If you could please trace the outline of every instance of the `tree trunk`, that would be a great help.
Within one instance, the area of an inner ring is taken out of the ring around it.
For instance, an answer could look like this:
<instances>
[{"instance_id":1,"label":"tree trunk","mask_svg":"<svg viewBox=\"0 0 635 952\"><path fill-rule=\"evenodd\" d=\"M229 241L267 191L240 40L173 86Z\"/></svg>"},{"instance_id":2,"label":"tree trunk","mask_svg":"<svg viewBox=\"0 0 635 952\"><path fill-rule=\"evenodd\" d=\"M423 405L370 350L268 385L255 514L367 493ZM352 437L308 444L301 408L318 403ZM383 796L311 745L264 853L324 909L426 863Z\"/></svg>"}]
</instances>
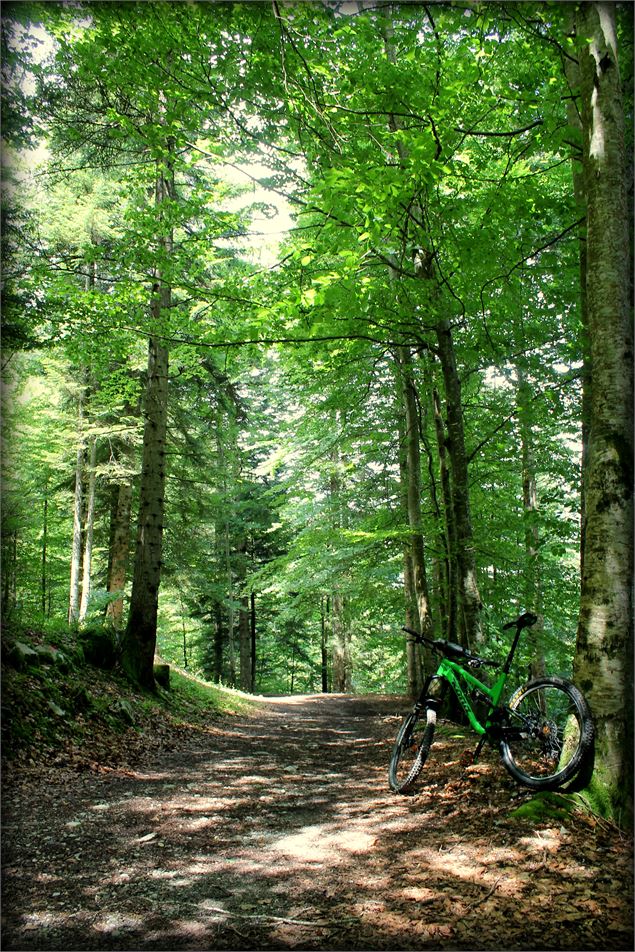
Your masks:
<instances>
[{"instance_id":1,"label":"tree trunk","mask_svg":"<svg viewBox=\"0 0 635 952\"><path fill-rule=\"evenodd\" d=\"M409 349L400 347L400 362L402 374L406 429L407 499L408 522L412 531L411 540L411 547L414 588L419 619L420 631L428 636L432 629L432 625L426 572L421 512L421 474L420 423L416 390L412 372L412 362Z\"/></svg>"},{"instance_id":2,"label":"tree trunk","mask_svg":"<svg viewBox=\"0 0 635 952\"><path fill-rule=\"evenodd\" d=\"M256 670L257 648L257 627L256 600L255 593L251 591L250 598L250 629L251 651L251 683L250 692L255 694L256 686Z\"/></svg>"},{"instance_id":3,"label":"tree trunk","mask_svg":"<svg viewBox=\"0 0 635 952\"><path fill-rule=\"evenodd\" d=\"M156 643L159 589L160 585L165 491L165 450L167 425L168 375L168 350L156 337L149 340L148 361L148 377L144 408L145 418L139 510L135 562L128 620L124 638L122 661L124 668L132 680L150 689L154 688L153 666ZM170 290L164 287L153 305L153 316L158 319L163 306L167 306Z\"/></svg>"},{"instance_id":4,"label":"tree trunk","mask_svg":"<svg viewBox=\"0 0 635 952\"><path fill-rule=\"evenodd\" d=\"M48 519L48 478L44 488L43 515L42 544L41 567L41 603L42 615L46 616L47 580L47 553Z\"/></svg>"},{"instance_id":5,"label":"tree trunk","mask_svg":"<svg viewBox=\"0 0 635 952\"><path fill-rule=\"evenodd\" d=\"M89 475L87 505L84 529L84 543L83 562L82 591L79 612L79 621L83 622L87 615L90 599L92 583L92 558L94 527L96 486L96 463L97 447L96 438L92 437L90 442L89 465Z\"/></svg>"},{"instance_id":6,"label":"tree trunk","mask_svg":"<svg viewBox=\"0 0 635 952\"><path fill-rule=\"evenodd\" d=\"M580 506L580 555L581 575L584 569L585 527L585 482L587 470L588 446L591 409L591 397L592 371L588 332L586 203L584 176L584 169L581 155L574 154L572 160L573 191L579 218L584 219L578 230L579 275L580 293L579 310L582 329L581 342L583 357L582 382L582 420L580 469L581 483ZM580 81L579 62L569 57L565 61L565 73L571 92L567 100L567 116L568 124L579 131L582 139L582 127L577 95ZM572 4L569 15L570 19L568 31L575 38L575 9Z\"/></svg>"},{"instance_id":7,"label":"tree trunk","mask_svg":"<svg viewBox=\"0 0 635 952\"><path fill-rule=\"evenodd\" d=\"M350 691L352 680L349 621L346 598L340 591L334 591L331 598L332 656L332 669L333 691L343 693ZM342 496L342 485L339 446L333 448L331 455L332 470L329 485L333 527L338 529L347 528L348 514ZM341 423L337 415L334 424L337 429Z\"/></svg>"},{"instance_id":8,"label":"tree trunk","mask_svg":"<svg viewBox=\"0 0 635 952\"><path fill-rule=\"evenodd\" d=\"M216 601L214 608L214 645L213 678L215 682L220 683L223 677L223 644L224 640L223 633L222 608L220 601Z\"/></svg>"},{"instance_id":9,"label":"tree trunk","mask_svg":"<svg viewBox=\"0 0 635 952\"><path fill-rule=\"evenodd\" d=\"M70 585L68 621L71 626L79 621L80 585L82 545L83 471L84 452L83 439L83 407L81 396L78 411L78 443L76 455L73 518L73 530L70 575Z\"/></svg>"},{"instance_id":10,"label":"tree trunk","mask_svg":"<svg viewBox=\"0 0 635 952\"><path fill-rule=\"evenodd\" d=\"M445 387L448 439L448 451L451 463L452 477L451 481L453 520L455 530L456 560L458 575L458 588L461 610L461 639L465 645L477 647L483 640L480 616L482 606L477 581L476 563L469 498L468 463L465 447L460 378L458 374L450 323L446 318L437 321L436 330L438 352L442 369Z\"/></svg>"},{"instance_id":11,"label":"tree trunk","mask_svg":"<svg viewBox=\"0 0 635 952\"><path fill-rule=\"evenodd\" d=\"M322 598L320 615L321 623L321 677L322 693L329 693L328 670L328 647L327 624L327 618L329 611L329 601L328 596Z\"/></svg>"},{"instance_id":12,"label":"tree trunk","mask_svg":"<svg viewBox=\"0 0 635 952\"><path fill-rule=\"evenodd\" d=\"M449 467L447 459L445 430L441 410L441 403L438 392L435 388L432 394L434 417L438 451L443 504L445 517L444 521L445 531L443 545L446 554L444 579L446 588L446 596L445 601L447 613L444 634L448 640L457 642L457 605L458 595L456 558L458 549L456 537Z\"/></svg>"},{"instance_id":13,"label":"tree trunk","mask_svg":"<svg viewBox=\"0 0 635 952\"><path fill-rule=\"evenodd\" d=\"M331 614L333 637L333 658L332 662L333 680L333 690L337 693L349 693L351 689L351 671L350 634L347 616L345 596L339 593L334 593L332 597L332 609Z\"/></svg>"},{"instance_id":14,"label":"tree trunk","mask_svg":"<svg viewBox=\"0 0 635 952\"><path fill-rule=\"evenodd\" d=\"M110 595L118 594L117 598L109 603L107 607L106 616L110 623L117 629L122 627L123 618L124 590L127 577L130 542L132 491L132 484L130 480L119 484L116 491L116 504L113 508L112 518L108 586L108 591Z\"/></svg>"},{"instance_id":15,"label":"tree trunk","mask_svg":"<svg viewBox=\"0 0 635 952\"><path fill-rule=\"evenodd\" d=\"M169 350L158 332L171 307L172 296L171 287L159 265L155 270L155 282L150 304L152 326L158 331L150 336L148 348L148 366L144 408L145 415L137 538L129 617L123 641L122 665L132 680L149 689L154 689L154 657L156 645L159 592L161 577L166 471L166 447L168 403ZM158 213L159 258L169 261L173 251L173 230L170 225L169 213L164 213L164 207L174 196L174 142L169 136L166 140L165 154L158 160L155 182L155 207ZM165 101L161 96L160 113L165 114Z\"/></svg>"},{"instance_id":16,"label":"tree trunk","mask_svg":"<svg viewBox=\"0 0 635 952\"><path fill-rule=\"evenodd\" d=\"M578 5L576 23L580 76L584 177L587 208L587 300L593 382L585 490L584 570L582 574L580 614L574 670L576 680L591 704L596 724L596 777L604 791L608 808L617 819L631 825L633 814L633 748L632 725L633 703L633 641L632 584L633 577L632 422L633 339L629 311L629 261L628 212L626 198L624 126L613 3L589 3Z\"/></svg>"},{"instance_id":17,"label":"tree trunk","mask_svg":"<svg viewBox=\"0 0 635 952\"><path fill-rule=\"evenodd\" d=\"M524 609L538 613L539 623L531 629L527 638L531 639L532 653L529 672L531 677L538 677L546 673L543 647L541 642L542 622L542 599L539 554L539 535L537 523L538 508L534 445L532 426L533 419L532 408L533 393L525 372L521 365L516 366L517 379L516 400L519 424L521 447L525 556L524 583Z\"/></svg>"},{"instance_id":18,"label":"tree trunk","mask_svg":"<svg viewBox=\"0 0 635 952\"><path fill-rule=\"evenodd\" d=\"M403 411L403 424L400 428L403 432L403 450L400 455L400 472L403 502L409 527L411 532L404 556L404 583L406 599L406 623L428 637L432 634L432 622L425 561L424 542L421 513L421 475L420 422L416 389L412 371L412 357L407 347L400 347L397 359L398 375ZM424 664L420 646L407 638L408 693L412 697L417 697L423 684ZM409 623L408 615L412 616Z\"/></svg>"},{"instance_id":19,"label":"tree trunk","mask_svg":"<svg viewBox=\"0 0 635 952\"><path fill-rule=\"evenodd\" d=\"M242 596L240 602L238 623L239 639L240 675L240 687L242 691L249 693L252 689L252 653L249 604L248 596Z\"/></svg>"}]
</instances>

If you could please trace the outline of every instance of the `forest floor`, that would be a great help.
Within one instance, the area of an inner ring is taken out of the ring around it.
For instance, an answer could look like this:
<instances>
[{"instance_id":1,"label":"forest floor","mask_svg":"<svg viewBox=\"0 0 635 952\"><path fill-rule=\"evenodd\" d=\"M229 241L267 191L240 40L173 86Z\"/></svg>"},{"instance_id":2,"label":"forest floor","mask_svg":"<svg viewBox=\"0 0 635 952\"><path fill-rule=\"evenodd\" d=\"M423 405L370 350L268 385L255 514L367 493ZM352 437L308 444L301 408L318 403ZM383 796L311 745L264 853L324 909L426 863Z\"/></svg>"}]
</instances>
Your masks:
<instances>
[{"instance_id":1,"label":"forest floor","mask_svg":"<svg viewBox=\"0 0 635 952\"><path fill-rule=\"evenodd\" d=\"M3 949L10 950L197 950L302 949L633 950L632 843L607 823L579 813L515 816L517 808L531 801L531 793L517 786L491 751L478 766L464 766L473 740L449 725L441 725L417 796L397 797L387 789L387 762L406 702L397 698L330 695L266 699L255 713L164 731L158 741L141 746L128 764L58 758L55 764L31 764L10 770L4 781Z\"/></svg>"}]
</instances>

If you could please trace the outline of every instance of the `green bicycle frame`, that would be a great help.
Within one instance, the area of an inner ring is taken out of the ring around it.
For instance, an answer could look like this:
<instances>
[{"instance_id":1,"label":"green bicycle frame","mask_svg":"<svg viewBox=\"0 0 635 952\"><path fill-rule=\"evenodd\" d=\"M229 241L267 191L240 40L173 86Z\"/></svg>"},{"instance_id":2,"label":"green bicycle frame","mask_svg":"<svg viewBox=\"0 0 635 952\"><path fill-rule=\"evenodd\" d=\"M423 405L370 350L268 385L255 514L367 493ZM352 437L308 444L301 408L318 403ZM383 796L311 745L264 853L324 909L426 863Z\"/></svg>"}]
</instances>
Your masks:
<instances>
[{"instance_id":1,"label":"green bicycle frame","mask_svg":"<svg viewBox=\"0 0 635 952\"><path fill-rule=\"evenodd\" d=\"M473 687L491 703L488 713L498 705L503 692L507 677L507 671L502 671L491 686L486 685L468 671L462 666L444 657L441 661L434 677L443 679L451 685L474 731L480 735L484 735L488 732L489 720L484 725L479 721L470 701L460 684L460 680L466 681L469 686Z\"/></svg>"}]
</instances>

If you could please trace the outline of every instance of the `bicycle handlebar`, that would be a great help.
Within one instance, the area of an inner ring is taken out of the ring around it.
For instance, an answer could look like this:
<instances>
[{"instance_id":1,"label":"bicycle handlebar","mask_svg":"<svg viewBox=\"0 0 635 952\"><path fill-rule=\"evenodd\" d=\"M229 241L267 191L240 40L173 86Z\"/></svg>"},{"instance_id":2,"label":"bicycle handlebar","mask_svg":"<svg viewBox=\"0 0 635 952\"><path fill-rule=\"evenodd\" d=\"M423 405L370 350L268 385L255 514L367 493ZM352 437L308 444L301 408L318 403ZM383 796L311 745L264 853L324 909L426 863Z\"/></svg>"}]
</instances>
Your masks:
<instances>
[{"instance_id":1,"label":"bicycle handlebar","mask_svg":"<svg viewBox=\"0 0 635 952\"><path fill-rule=\"evenodd\" d=\"M482 658L471 653L469 650L458 644L441 639L432 640L410 628L404 626L402 630L414 636L416 642L428 644L432 650L445 656L451 658L461 659L466 661L474 666L483 666L498 667L500 662Z\"/></svg>"},{"instance_id":2,"label":"bicycle handlebar","mask_svg":"<svg viewBox=\"0 0 635 952\"><path fill-rule=\"evenodd\" d=\"M478 667L482 666L499 667L502 663L474 655L469 650L458 644L441 639L432 640L410 628L404 626L403 630L414 637L415 641L429 645L432 650L446 657L464 660L472 666ZM507 659L503 666L503 670L508 672L517 645L521 630L535 625L538 620L538 616L531 612L525 612L516 619L505 624L503 630L515 627L517 631Z\"/></svg>"}]
</instances>

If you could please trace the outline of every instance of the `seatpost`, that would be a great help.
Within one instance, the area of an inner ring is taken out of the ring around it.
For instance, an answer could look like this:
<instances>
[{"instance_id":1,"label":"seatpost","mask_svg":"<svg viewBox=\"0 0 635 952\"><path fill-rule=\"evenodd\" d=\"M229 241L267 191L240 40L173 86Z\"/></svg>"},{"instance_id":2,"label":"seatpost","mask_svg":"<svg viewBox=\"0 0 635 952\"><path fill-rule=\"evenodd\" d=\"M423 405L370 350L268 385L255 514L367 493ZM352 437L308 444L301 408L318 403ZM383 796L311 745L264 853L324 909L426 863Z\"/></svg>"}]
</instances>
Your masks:
<instances>
[{"instance_id":1,"label":"seatpost","mask_svg":"<svg viewBox=\"0 0 635 952\"><path fill-rule=\"evenodd\" d=\"M502 668L503 673L508 674L511 667L511 664L516 650L522 629L526 627L530 627L536 623L538 616L531 612L526 612L515 621L504 626L505 629L515 626L516 632L507 658Z\"/></svg>"}]
</instances>

